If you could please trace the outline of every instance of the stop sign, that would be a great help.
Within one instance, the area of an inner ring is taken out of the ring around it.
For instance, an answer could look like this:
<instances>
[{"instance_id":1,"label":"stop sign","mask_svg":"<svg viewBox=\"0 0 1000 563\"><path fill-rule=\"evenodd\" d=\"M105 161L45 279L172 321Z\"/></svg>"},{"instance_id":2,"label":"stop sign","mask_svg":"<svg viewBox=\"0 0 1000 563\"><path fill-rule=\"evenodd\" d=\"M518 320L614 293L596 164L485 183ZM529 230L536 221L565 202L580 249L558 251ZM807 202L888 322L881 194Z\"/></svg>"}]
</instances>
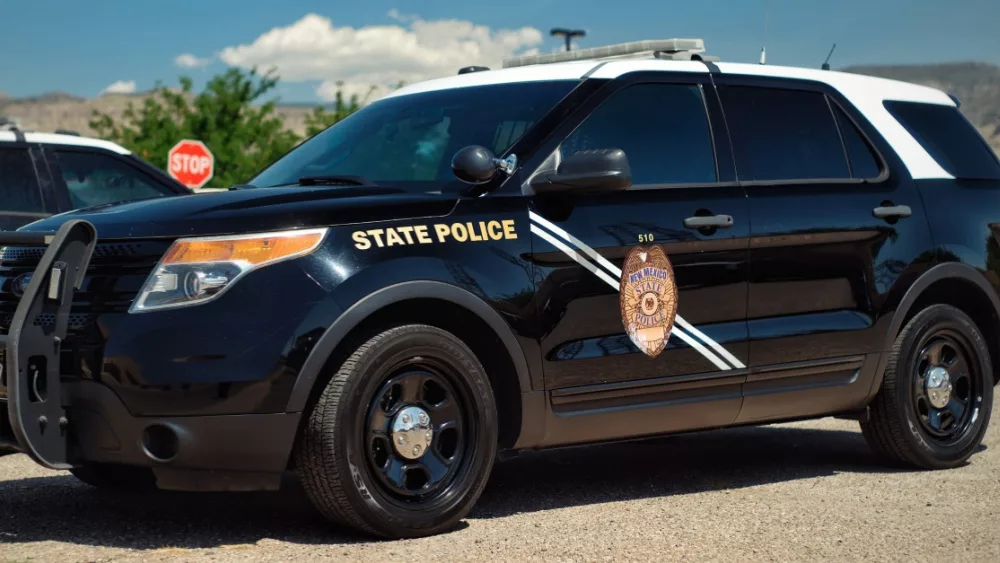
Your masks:
<instances>
[{"instance_id":1,"label":"stop sign","mask_svg":"<svg viewBox=\"0 0 1000 563\"><path fill-rule=\"evenodd\" d=\"M168 171L169 175L187 187L194 189L202 188L212 177L214 172L214 157L207 147L200 141L186 139L177 143L168 153Z\"/></svg>"}]
</instances>

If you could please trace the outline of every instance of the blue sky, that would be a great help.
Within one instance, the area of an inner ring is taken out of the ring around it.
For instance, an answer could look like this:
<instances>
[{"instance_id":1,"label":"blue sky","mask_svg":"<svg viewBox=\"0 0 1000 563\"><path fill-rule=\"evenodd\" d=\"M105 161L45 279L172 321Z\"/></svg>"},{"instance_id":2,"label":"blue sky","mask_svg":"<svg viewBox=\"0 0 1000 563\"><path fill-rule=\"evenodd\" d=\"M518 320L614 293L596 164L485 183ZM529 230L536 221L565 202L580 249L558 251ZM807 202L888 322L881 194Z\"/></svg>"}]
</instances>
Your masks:
<instances>
[{"instance_id":1,"label":"blue sky","mask_svg":"<svg viewBox=\"0 0 1000 563\"><path fill-rule=\"evenodd\" d=\"M511 51L558 49L560 41L547 35L552 26L583 28L589 33L579 47L665 37L704 37L709 52L729 61L757 62L767 16L767 63L818 67L834 42L838 45L832 61L834 67L870 63L917 63L976 59L1000 65L1000 0L841 0L836 2L813 0L619 0L615 2L584 0L506 0L502 2L475 2L451 0L341 2L300 0L173 0L170 4L139 0L0 0L0 52L5 53L0 71L0 91L19 97L57 90L92 97L117 82L117 89L150 89L158 79L172 85L184 73L200 82L229 65L278 64L284 79L278 92L284 101L311 102L330 96L338 80L357 90L370 83L412 81L452 72L465 64L494 64ZM187 53L188 68L179 67L176 58ZM270 40L259 38L275 28Z\"/></svg>"}]
</instances>

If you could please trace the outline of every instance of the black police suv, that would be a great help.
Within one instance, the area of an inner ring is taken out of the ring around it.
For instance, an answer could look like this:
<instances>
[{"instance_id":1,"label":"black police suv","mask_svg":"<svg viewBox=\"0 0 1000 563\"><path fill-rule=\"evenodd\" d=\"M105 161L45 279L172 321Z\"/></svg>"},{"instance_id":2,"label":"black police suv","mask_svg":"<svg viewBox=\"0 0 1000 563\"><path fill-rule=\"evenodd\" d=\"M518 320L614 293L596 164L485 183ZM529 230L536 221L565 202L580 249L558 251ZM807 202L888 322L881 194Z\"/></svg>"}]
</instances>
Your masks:
<instances>
[{"instance_id":1,"label":"black police suv","mask_svg":"<svg viewBox=\"0 0 1000 563\"><path fill-rule=\"evenodd\" d=\"M472 509L497 460L518 451L824 416L855 417L872 447L892 462L929 470L961 466L976 452L989 423L1000 360L1000 162L946 93L920 86L828 71L724 63L655 49L653 55L613 60L513 60L502 70L468 72L399 89L300 145L239 188L220 193L155 199L65 213L0 236L0 321L4 325L3 440L49 468L63 468L96 486L151 486L179 490L275 490L285 470L296 470L315 506L333 521L376 536L407 537L445 532Z\"/></svg>"}]
</instances>

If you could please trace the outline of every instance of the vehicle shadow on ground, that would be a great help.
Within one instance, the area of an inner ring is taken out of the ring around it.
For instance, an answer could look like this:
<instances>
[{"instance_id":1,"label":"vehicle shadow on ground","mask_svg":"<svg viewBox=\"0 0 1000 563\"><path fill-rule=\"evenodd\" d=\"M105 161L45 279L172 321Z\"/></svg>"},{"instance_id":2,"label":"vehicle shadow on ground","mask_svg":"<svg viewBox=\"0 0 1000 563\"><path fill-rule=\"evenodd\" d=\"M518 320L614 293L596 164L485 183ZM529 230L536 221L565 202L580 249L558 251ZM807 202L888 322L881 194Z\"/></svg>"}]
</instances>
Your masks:
<instances>
[{"instance_id":1,"label":"vehicle shadow on ground","mask_svg":"<svg viewBox=\"0 0 1000 563\"><path fill-rule=\"evenodd\" d=\"M761 427L691 434L653 440L526 454L497 465L488 486L470 519L486 519L556 508L653 497L665 497L825 476L841 472L891 472L870 453L859 432L778 427ZM0 481L0 544L52 541L130 549L201 548L251 544L266 539L306 544L346 544L370 541L367 537L329 527L309 504L297 482L290 476L285 489L276 493L188 493L158 492L147 494L108 493L85 486L67 474L61 473L52 476Z\"/></svg>"},{"instance_id":2,"label":"vehicle shadow on ground","mask_svg":"<svg viewBox=\"0 0 1000 563\"><path fill-rule=\"evenodd\" d=\"M491 480L471 518L491 518L549 509L635 499L693 494L828 476L838 473L877 473L902 471L897 467L889 466L873 454L859 432L778 427L746 427L734 429L694 433L634 442L525 454L496 466Z\"/></svg>"}]
</instances>

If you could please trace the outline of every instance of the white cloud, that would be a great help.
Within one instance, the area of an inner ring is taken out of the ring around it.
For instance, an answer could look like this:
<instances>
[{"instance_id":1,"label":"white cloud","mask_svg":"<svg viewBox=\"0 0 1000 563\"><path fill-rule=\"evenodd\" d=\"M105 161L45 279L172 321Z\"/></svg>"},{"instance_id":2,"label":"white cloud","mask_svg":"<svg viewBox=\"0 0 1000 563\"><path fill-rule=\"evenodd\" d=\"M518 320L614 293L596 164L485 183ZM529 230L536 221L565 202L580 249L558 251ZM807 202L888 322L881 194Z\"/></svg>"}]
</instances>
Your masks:
<instances>
[{"instance_id":1,"label":"white cloud","mask_svg":"<svg viewBox=\"0 0 1000 563\"><path fill-rule=\"evenodd\" d=\"M136 92L137 88L136 82L133 80L128 81L120 80L111 84L104 89L100 94L132 94Z\"/></svg>"},{"instance_id":2,"label":"white cloud","mask_svg":"<svg viewBox=\"0 0 1000 563\"><path fill-rule=\"evenodd\" d=\"M206 66L213 60L210 58L200 58L190 53L184 53L175 57L174 61L177 66L183 68L197 68Z\"/></svg>"},{"instance_id":3,"label":"white cloud","mask_svg":"<svg viewBox=\"0 0 1000 563\"><path fill-rule=\"evenodd\" d=\"M218 57L228 65L249 68L257 65L263 71L275 66L282 81L321 81L315 92L328 101L336 94L338 82L343 82L345 93L365 94L373 84L380 88L371 100L402 80L408 83L455 74L462 66L483 65L499 69L503 58L526 53L528 48L542 44L544 34L532 27L494 30L468 21L451 19L429 21L390 9L388 16L400 25L356 27L336 27L329 18L310 13L289 26L273 28L248 44L226 47Z\"/></svg>"}]
</instances>

